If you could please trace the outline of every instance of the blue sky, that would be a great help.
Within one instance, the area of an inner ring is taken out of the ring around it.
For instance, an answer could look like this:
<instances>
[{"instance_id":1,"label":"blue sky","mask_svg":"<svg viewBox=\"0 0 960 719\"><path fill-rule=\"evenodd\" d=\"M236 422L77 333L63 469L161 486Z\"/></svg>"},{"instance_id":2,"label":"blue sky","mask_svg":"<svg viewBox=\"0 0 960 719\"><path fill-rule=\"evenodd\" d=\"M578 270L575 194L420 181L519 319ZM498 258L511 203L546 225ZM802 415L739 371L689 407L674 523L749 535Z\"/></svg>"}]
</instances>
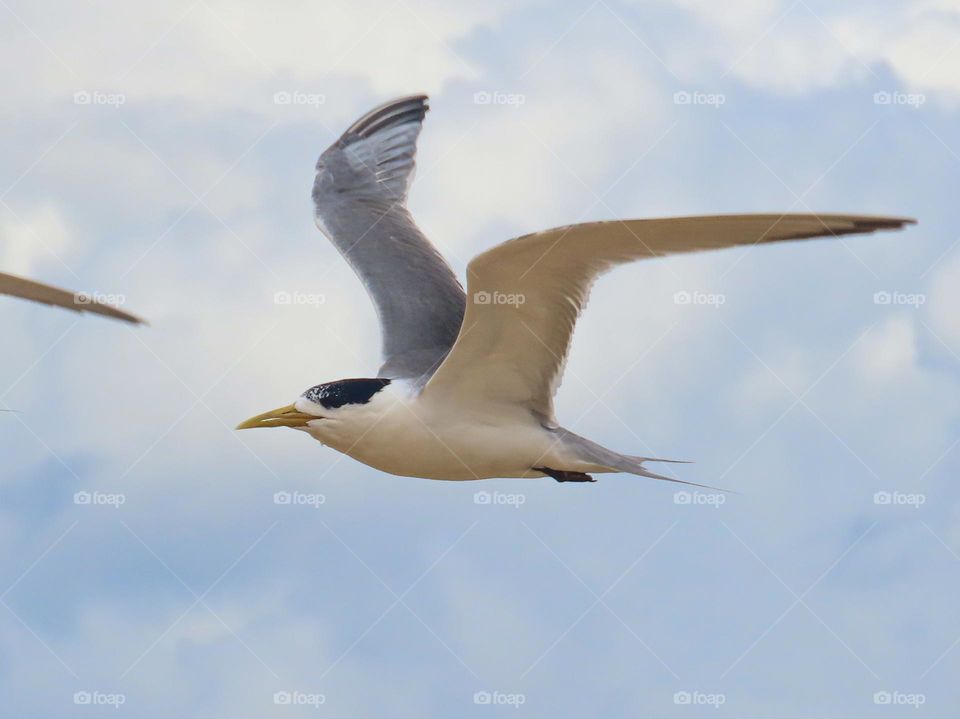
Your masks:
<instances>
[{"instance_id":1,"label":"blue sky","mask_svg":"<svg viewBox=\"0 0 960 719\"><path fill-rule=\"evenodd\" d=\"M955 678L960 665L960 507L954 487L960 436L960 246L953 216L960 165L960 5L950 0L882 2L646 0L548 3L333 2L31 3L9 0L0 7L6 76L0 135L0 269L116 298L152 323L141 330L4 299L0 368L0 419L0 692L10 716L263 717L332 716L950 716L960 698ZM694 459L679 476L739 491L739 495L677 494L677 486L614 474L585 487L544 481L433 482L382 475L292 432L235 433L231 426L322 381L375 373L379 339L373 310L357 280L312 224L310 189L315 158L358 114L390 97L422 90L432 95L409 206L458 273L479 250L528 231L584 220L745 211L840 211L917 216L918 226L885 236L733 251L625 266L599 282L578 329L557 409L564 425L622 451ZM299 304L276 304L277 292L312 298Z\"/></svg>"}]
</instances>

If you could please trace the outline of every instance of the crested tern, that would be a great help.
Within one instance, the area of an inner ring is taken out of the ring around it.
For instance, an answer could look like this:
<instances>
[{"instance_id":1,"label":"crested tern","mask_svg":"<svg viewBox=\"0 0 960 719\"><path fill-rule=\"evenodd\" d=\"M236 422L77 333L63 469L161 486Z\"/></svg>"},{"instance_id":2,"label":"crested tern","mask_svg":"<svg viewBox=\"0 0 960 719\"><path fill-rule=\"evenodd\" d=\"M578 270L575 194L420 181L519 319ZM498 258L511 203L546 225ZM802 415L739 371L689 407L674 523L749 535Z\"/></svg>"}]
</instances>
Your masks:
<instances>
[{"instance_id":1,"label":"crested tern","mask_svg":"<svg viewBox=\"0 0 960 719\"><path fill-rule=\"evenodd\" d=\"M391 474L442 480L551 477L561 482L595 482L591 474L619 472L693 485L647 470L644 463L665 460L617 453L562 427L555 418L553 399L562 377L574 327L596 277L618 265L643 259L744 245L868 233L901 228L913 219L833 214L762 214L605 221L566 226L517 237L480 254L468 264L466 294L448 264L418 228L405 205L414 168L416 144L428 106L426 95L415 95L388 102L360 117L318 160L312 194L317 228L333 243L361 279L377 311L381 328L383 363L375 377L333 381L311 387L290 404L245 420L237 428L292 427L367 465Z\"/></svg>"}]
</instances>

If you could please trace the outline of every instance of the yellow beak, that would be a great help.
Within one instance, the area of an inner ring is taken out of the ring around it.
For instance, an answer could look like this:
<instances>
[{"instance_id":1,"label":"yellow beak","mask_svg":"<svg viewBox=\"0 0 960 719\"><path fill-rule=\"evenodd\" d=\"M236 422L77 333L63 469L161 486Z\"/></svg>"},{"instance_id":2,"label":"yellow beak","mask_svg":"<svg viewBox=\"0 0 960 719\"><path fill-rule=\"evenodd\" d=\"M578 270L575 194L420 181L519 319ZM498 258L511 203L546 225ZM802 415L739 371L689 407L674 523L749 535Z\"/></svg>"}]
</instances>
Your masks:
<instances>
[{"instance_id":1,"label":"yellow beak","mask_svg":"<svg viewBox=\"0 0 960 719\"><path fill-rule=\"evenodd\" d=\"M290 404L252 417L237 425L236 429L242 429L272 427L304 427L309 420L319 419L319 417L297 411L294 405Z\"/></svg>"}]
</instances>

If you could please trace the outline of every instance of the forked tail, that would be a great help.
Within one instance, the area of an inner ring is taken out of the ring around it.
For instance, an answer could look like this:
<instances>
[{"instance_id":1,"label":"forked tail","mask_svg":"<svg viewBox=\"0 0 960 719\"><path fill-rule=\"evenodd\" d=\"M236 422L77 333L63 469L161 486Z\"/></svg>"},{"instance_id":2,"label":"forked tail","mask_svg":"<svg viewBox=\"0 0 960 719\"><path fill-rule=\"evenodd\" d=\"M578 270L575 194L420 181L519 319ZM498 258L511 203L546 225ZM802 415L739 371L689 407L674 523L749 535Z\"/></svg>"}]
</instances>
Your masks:
<instances>
[{"instance_id":1,"label":"forked tail","mask_svg":"<svg viewBox=\"0 0 960 719\"><path fill-rule=\"evenodd\" d=\"M624 455L604 447L594 442L562 428L554 430L560 435L565 446L574 451L580 459L601 466L610 470L628 473L643 477L725 492L729 490L679 479L652 472L642 465L646 462L655 462L684 464L693 462L685 460L680 460Z\"/></svg>"}]
</instances>

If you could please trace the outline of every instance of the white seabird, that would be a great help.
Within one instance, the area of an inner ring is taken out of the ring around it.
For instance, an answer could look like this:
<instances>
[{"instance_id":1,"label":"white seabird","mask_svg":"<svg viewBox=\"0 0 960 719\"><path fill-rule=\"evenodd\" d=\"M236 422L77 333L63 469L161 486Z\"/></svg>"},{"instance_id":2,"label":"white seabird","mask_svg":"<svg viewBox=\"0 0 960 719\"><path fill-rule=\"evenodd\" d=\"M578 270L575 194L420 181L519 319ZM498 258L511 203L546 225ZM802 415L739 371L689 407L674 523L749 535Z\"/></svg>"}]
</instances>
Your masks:
<instances>
[{"instance_id":1,"label":"white seabird","mask_svg":"<svg viewBox=\"0 0 960 719\"><path fill-rule=\"evenodd\" d=\"M367 465L391 474L445 480L552 477L559 481L594 482L590 474L619 472L674 481L645 469L644 461L671 461L621 454L562 428L554 417L553 398L561 379L575 323L596 277L615 266L635 260L734 246L865 233L903 227L910 219L847 215L784 214L713 216L598 222L561 227L515 238L475 257L468 265L466 295L449 266L417 227L405 206L417 141L428 104L424 95L390 101L359 118L318 160L313 191L316 223L359 275L377 309L381 327L383 363L376 377L327 382L308 389L293 403L245 420L238 428L293 427ZM502 302L512 296L524 302Z\"/></svg>"}]
</instances>

